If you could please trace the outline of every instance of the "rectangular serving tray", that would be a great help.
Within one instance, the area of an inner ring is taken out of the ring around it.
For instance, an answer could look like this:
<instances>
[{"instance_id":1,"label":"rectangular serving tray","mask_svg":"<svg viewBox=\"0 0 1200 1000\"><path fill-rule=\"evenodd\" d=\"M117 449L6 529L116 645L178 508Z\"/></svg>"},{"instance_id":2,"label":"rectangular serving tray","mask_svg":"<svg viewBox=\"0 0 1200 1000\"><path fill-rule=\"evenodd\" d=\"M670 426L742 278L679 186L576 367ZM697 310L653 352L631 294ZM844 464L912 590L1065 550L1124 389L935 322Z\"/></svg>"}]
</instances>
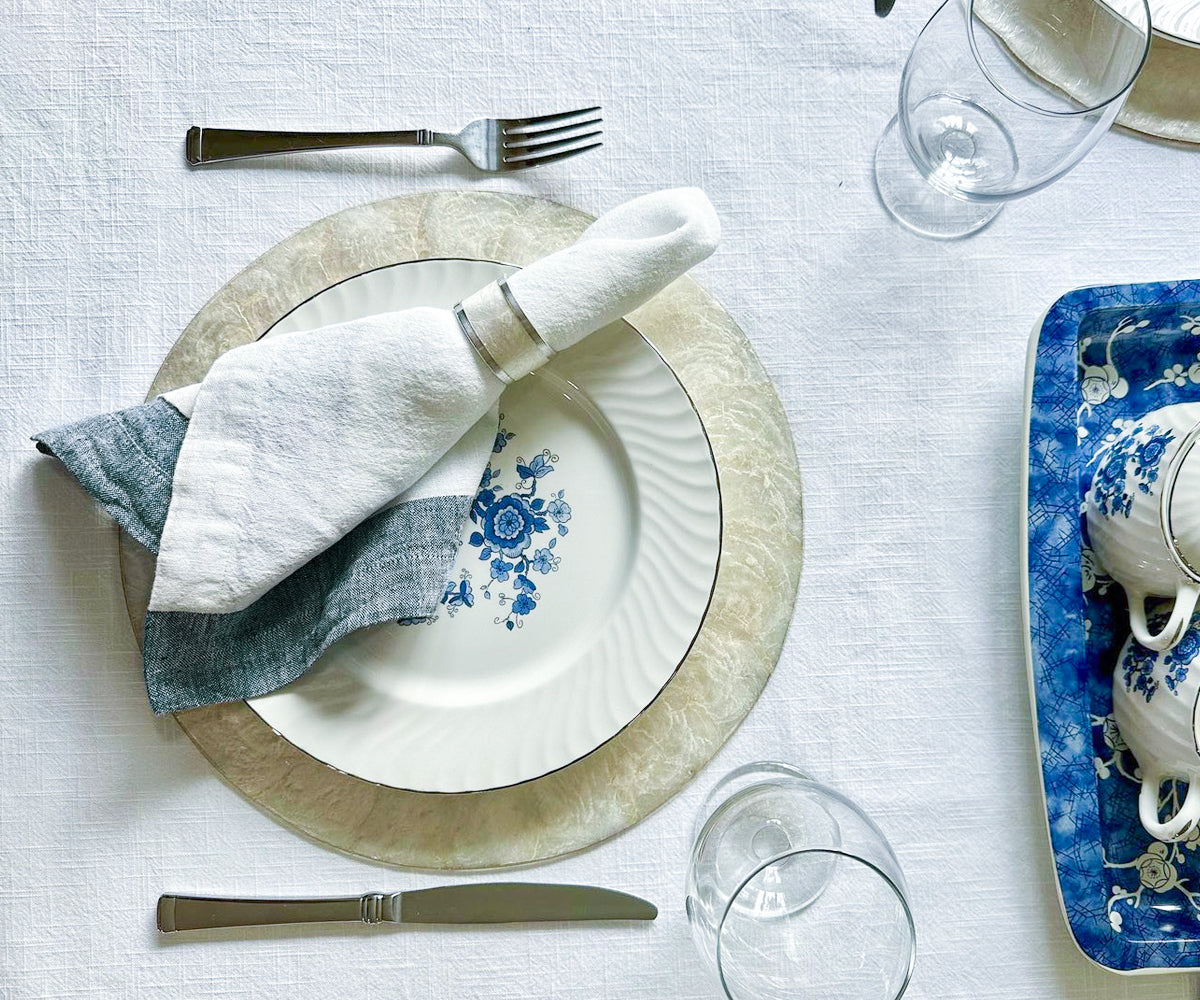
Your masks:
<instances>
[{"instance_id":1,"label":"rectangular serving tray","mask_svg":"<svg viewBox=\"0 0 1200 1000\"><path fill-rule=\"evenodd\" d=\"M1125 974L1200 969L1200 832L1177 844L1160 844L1144 831L1137 818L1137 765L1112 719L1111 678L1117 652L1128 634L1127 606L1121 587L1106 576L1088 545L1082 507L1093 469L1091 460L1105 439L1145 412L1173 403L1200 400L1200 281L1082 288L1058 298L1035 329L1029 347L1026 389L1027 440L1023 474L1022 581L1030 684L1049 834L1065 919L1082 953L1101 966Z\"/></svg>"}]
</instances>

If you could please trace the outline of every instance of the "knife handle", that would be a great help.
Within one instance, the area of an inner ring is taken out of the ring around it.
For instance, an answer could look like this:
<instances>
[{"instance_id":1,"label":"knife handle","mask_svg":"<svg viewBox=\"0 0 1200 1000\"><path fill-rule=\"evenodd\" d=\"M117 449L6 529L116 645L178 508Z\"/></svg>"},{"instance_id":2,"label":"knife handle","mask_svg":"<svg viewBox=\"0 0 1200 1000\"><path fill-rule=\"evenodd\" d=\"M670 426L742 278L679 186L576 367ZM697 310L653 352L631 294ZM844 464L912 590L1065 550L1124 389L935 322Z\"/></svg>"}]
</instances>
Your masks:
<instances>
[{"instance_id":1,"label":"knife handle","mask_svg":"<svg viewBox=\"0 0 1200 1000\"><path fill-rule=\"evenodd\" d=\"M297 900L202 897L167 894L160 896L157 909L157 927L163 933L186 930L261 925L318 922L362 922L370 924L393 919L395 895L373 892L358 896Z\"/></svg>"}]
</instances>

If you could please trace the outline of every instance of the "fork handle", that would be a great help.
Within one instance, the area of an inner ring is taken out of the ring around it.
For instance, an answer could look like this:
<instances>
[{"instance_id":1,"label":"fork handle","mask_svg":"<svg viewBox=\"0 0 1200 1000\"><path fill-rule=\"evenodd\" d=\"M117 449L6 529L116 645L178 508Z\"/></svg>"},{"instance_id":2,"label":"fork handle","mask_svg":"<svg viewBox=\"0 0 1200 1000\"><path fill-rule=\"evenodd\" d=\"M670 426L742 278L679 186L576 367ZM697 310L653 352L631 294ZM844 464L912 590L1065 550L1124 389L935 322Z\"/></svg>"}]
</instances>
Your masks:
<instances>
[{"instance_id":1,"label":"fork handle","mask_svg":"<svg viewBox=\"0 0 1200 1000\"><path fill-rule=\"evenodd\" d=\"M297 132L204 128L192 126L186 135L186 157L189 164L196 165L289 152L381 146L425 146L434 144L435 133L430 130L355 132Z\"/></svg>"}]
</instances>

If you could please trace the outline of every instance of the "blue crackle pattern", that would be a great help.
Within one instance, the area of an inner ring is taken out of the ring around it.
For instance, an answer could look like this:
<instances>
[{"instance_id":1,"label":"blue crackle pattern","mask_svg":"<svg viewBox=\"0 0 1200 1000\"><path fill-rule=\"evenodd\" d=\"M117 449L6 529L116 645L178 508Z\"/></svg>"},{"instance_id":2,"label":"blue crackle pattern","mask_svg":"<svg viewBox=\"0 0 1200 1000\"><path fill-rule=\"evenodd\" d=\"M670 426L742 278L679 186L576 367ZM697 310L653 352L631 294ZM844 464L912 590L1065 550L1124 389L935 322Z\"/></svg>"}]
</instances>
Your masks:
<instances>
[{"instance_id":1,"label":"blue crackle pattern","mask_svg":"<svg viewBox=\"0 0 1200 1000\"><path fill-rule=\"evenodd\" d=\"M501 612L493 621L511 631L522 627L527 616L536 610L542 597L535 576L546 576L558 570L562 558L556 551L559 539L568 536L573 512L563 489L539 495L540 484L554 472L559 457L546 448L528 460L518 455L515 464L516 485L506 491L500 484L504 474L497 469L495 458L484 472L479 491L469 512L475 528L466 544L478 551L478 560L487 563L488 577L482 585L473 585L471 572L465 569L457 581L448 581L441 602L452 616L462 609L474 607L477 595L497 604ZM501 426L495 441L492 455L500 455L517 435Z\"/></svg>"},{"instance_id":2,"label":"blue crackle pattern","mask_svg":"<svg viewBox=\"0 0 1200 1000\"><path fill-rule=\"evenodd\" d=\"M1137 765L1112 720L1111 684L1119 653L1129 631L1124 593L1104 575L1088 545L1082 507L1099 453L1148 411L1173 403L1200 400L1200 371L1191 379L1192 365L1200 363L1200 281L1086 288L1063 295L1046 314L1037 343L1030 416L1028 521L1030 636L1039 743L1051 840L1067 918L1079 946L1094 960L1115 970L1200 966L1200 883L1199 839L1168 846L1151 839L1137 820ZM1183 681L1183 652L1168 688ZM1164 806L1178 800L1180 790L1167 785ZM1149 664L1130 664L1134 684Z\"/></svg>"}]
</instances>

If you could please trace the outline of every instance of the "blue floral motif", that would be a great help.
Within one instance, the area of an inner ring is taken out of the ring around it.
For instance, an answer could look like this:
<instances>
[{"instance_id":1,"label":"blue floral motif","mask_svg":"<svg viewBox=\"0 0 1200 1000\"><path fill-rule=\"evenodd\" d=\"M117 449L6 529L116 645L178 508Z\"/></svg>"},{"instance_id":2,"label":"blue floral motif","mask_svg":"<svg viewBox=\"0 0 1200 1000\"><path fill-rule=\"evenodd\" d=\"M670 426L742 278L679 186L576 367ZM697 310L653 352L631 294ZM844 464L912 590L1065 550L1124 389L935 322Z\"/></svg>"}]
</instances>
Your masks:
<instances>
[{"instance_id":1,"label":"blue floral motif","mask_svg":"<svg viewBox=\"0 0 1200 1000\"><path fill-rule=\"evenodd\" d=\"M483 526L483 537L486 543L510 557L519 556L528 548L535 530L536 520L528 504L519 495L507 495L493 501L484 508L479 519ZM481 558L488 557L481 554Z\"/></svg>"},{"instance_id":2,"label":"blue floral motif","mask_svg":"<svg viewBox=\"0 0 1200 1000\"><path fill-rule=\"evenodd\" d=\"M1143 694L1147 703L1151 701L1158 688L1158 683L1153 674L1153 668L1158 654L1133 641L1129 645L1120 665L1124 686L1130 691Z\"/></svg>"},{"instance_id":3,"label":"blue floral motif","mask_svg":"<svg viewBox=\"0 0 1200 1000\"><path fill-rule=\"evenodd\" d=\"M517 472L521 480L536 479L541 478L553 471L553 465L548 462L549 452L538 454L527 465L518 457Z\"/></svg>"},{"instance_id":4,"label":"blue floral motif","mask_svg":"<svg viewBox=\"0 0 1200 1000\"><path fill-rule=\"evenodd\" d=\"M562 499L563 491L559 491L547 505L546 510L548 516L559 525L559 532L561 536L567 534L566 523L571 519L572 513L570 505Z\"/></svg>"},{"instance_id":5,"label":"blue floral motif","mask_svg":"<svg viewBox=\"0 0 1200 1000\"><path fill-rule=\"evenodd\" d=\"M1134 454L1134 474L1139 477L1149 482L1157 481L1158 466L1166 450L1166 445L1174 438L1171 433L1159 434L1141 442ZM1149 488L1139 484L1139 488L1149 493ZM1150 429L1152 434L1159 429L1155 426Z\"/></svg>"},{"instance_id":6,"label":"blue floral motif","mask_svg":"<svg viewBox=\"0 0 1200 1000\"><path fill-rule=\"evenodd\" d=\"M1170 691L1177 694L1177 688L1187 679L1189 666L1200 652L1200 629L1194 622L1177 644L1163 657L1163 665L1169 668L1164 677L1164 682Z\"/></svg>"},{"instance_id":7,"label":"blue floral motif","mask_svg":"<svg viewBox=\"0 0 1200 1000\"><path fill-rule=\"evenodd\" d=\"M447 607L448 613L452 618L461 608L471 608L474 604L474 595L470 580L469 574L464 573L457 584L453 581L447 582L441 601L441 603Z\"/></svg>"},{"instance_id":8,"label":"blue floral motif","mask_svg":"<svg viewBox=\"0 0 1200 1000\"><path fill-rule=\"evenodd\" d=\"M558 457L545 448L527 461L519 455L515 463L516 485L508 491L501 486L502 472L491 465L484 471L479 490L470 510L470 518L476 528L469 536L466 544L478 550L479 561L488 562L489 578L478 590L485 600L495 600L503 613L493 620L510 631L522 627L527 616L537 609L541 595L530 574L547 575L558 570L562 558L554 551L560 538L567 536L572 512L562 489L549 494L549 498L538 495L539 483L554 472ZM460 584L449 583L442 601L453 611L462 606L474 606L474 595L470 593L470 572L466 570ZM493 447L493 454L499 454L517 435L501 426ZM536 538L550 531L553 525L557 533L545 544L530 551ZM467 586L465 599L460 587Z\"/></svg>"},{"instance_id":9,"label":"blue floral motif","mask_svg":"<svg viewBox=\"0 0 1200 1000\"><path fill-rule=\"evenodd\" d=\"M544 574L549 573L555 570L560 562L560 558L554 555L550 548L546 548L538 549L530 561L530 568L535 571Z\"/></svg>"},{"instance_id":10,"label":"blue floral motif","mask_svg":"<svg viewBox=\"0 0 1200 1000\"><path fill-rule=\"evenodd\" d=\"M1103 459L1093 479L1093 493L1098 511L1106 517L1112 517L1119 513L1129 518L1133 499L1127 479L1131 474L1134 487L1143 494L1153 495L1151 484L1157 481L1159 465L1165 453L1167 444L1175 438L1172 432L1161 430L1156 424L1147 428L1139 423L1129 432L1121 436L1107 449L1098 454Z\"/></svg>"},{"instance_id":11,"label":"blue floral motif","mask_svg":"<svg viewBox=\"0 0 1200 1000\"><path fill-rule=\"evenodd\" d=\"M1162 679L1170 693L1177 693L1177 688L1187 677L1188 667L1200 651L1200 621L1192 624L1174 648L1164 654L1156 653L1131 640L1126 649L1118 669L1122 670L1122 680L1127 691L1142 694L1148 704L1159 689L1159 681L1153 673L1160 656L1165 671ZM1160 633L1169 620L1170 614L1160 606L1147 616L1147 625L1151 632Z\"/></svg>"},{"instance_id":12,"label":"blue floral motif","mask_svg":"<svg viewBox=\"0 0 1200 1000\"><path fill-rule=\"evenodd\" d=\"M1109 457L1098 469L1093 479L1093 489L1099 511L1107 517L1119 512L1128 516L1129 510L1122 504L1127 498L1125 494L1125 479L1127 452L1114 450Z\"/></svg>"}]
</instances>

